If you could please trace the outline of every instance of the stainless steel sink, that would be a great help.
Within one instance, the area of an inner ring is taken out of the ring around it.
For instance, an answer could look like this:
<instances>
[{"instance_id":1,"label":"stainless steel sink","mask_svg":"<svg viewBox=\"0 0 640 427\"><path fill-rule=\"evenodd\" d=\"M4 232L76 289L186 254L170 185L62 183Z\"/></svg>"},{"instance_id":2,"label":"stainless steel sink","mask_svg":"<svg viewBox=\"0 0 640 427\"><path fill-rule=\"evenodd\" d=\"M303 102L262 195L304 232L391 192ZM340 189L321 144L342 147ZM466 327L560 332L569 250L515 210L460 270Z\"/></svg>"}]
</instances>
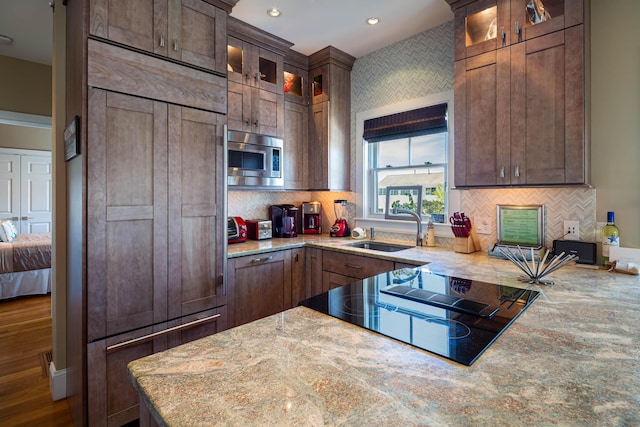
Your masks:
<instances>
[{"instance_id":1,"label":"stainless steel sink","mask_svg":"<svg viewBox=\"0 0 640 427\"><path fill-rule=\"evenodd\" d=\"M394 252L403 250L413 248L413 246L394 244L382 242L374 241L361 241L353 243L347 244L346 246L365 249L387 252Z\"/></svg>"}]
</instances>

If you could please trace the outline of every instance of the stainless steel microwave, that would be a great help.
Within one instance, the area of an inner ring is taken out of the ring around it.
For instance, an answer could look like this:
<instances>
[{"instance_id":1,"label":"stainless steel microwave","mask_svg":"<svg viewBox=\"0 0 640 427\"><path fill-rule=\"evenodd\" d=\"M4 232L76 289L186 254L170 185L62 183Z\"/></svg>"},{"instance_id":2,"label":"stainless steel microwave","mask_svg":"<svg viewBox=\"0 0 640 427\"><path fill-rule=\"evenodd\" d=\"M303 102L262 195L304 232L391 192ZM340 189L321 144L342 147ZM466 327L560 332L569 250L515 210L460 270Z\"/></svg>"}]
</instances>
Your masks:
<instances>
[{"instance_id":1,"label":"stainless steel microwave","mask_svg":"<svg viewBox=\"0 0 640 427\"><path fill-rule=\"evenodd\" d=\"M282 169L283 159L283 140L275 137L250 133L234 131L227 131L227 184L232 187L284 187L284 177Z\"/></svg>"}]
</instances>

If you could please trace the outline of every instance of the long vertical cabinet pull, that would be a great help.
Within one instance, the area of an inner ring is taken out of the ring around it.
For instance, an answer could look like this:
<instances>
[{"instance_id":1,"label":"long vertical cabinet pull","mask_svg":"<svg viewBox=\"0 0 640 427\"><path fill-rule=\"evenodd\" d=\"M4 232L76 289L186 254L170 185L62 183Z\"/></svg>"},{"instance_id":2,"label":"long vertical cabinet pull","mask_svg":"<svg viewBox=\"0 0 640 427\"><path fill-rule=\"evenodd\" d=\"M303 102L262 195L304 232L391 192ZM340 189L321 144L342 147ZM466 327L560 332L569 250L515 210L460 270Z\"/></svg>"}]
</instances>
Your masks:
<instances>
[{"instance_id":1,"label":"long vertical cabinet pull","mask_svg":"<svg viewBox=\"0 0 640 427\"><path fill-rule=\"evenodd\" d=\"M503 165L500 169L500 178L504 178L505 176L504 171L504 167Z\"/></svg>"},{"instance_id":2,"label":"long vertical cabinet pull","mask_svg":"<svg viewBox=\"0 0 640 427\"><path fill-rule=\"evenodd\" d=\"M520 177L520 174L519 165L516 165L515 167L515 171L514 173L516 177Z\"/></svg>"},{"instance_id":3,"label":"long vertical cabinet pull","mask_svg":"<svg viewBox=\"0 0 640 427\"><path fill-rule=\"evenodd\" d=\"M173 51L177 52L178 51L179 43L178 45L178 41L176 38L173 42Z\"/></svg>"},{"instance_id":4,"label":"long vertical cabinet pull","mask_svg":"<svg viewBox=\"0 0 640 427\"><path fill-rule=\"evenodd\" d=\"M226 224L228 213L228 209L227 205L228 201L228 182L226 177L228 168L228 131L227 124L224 124L223 129L223 169L224 173L223 188L223 216L221 220L225 222L222 224ZM223 240L223 255L224 259L223 263L222 280L222 285L225 295L227 294L228 250L228 240L225 236ZM222 228L226 230L226 226Z\"/></svg>"},{"instance_id":5,"label":"long vertical cabinet pull","mask_svg":"<svg viewBox=\"0 0 640 427\"><path fill-rule=\"evenodd\" d=\"M165 47L165 43L164 34L162 34L160 35L159 46L161 47Z\"/></svg>"}]
</instances>

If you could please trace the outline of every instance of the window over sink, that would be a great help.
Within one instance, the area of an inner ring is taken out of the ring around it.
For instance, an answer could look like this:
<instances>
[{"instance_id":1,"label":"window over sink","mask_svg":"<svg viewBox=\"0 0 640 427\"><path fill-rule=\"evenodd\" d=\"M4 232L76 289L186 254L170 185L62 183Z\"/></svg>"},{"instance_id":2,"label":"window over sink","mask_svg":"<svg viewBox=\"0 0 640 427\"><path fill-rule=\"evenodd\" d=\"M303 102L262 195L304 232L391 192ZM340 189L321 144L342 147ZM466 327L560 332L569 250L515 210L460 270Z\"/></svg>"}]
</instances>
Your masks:
<instances>
[{"instance_id":1,"label":"window over sink","mask_svg":"<svg viewBox=\"0 0 640 427\"><path fill-rule=\"evenodd\" d=\"M385 220L387 191L397 192L397 188L420 186L421 190L420 214L424 223L431 219L444 227L449 213L459 209L459 197L456 190L449 187L453 176L453 91L442 93L362 112L356 113L356 134L359 141L356 155L357 169L356 189L357 193L357 224L364 227L379 226L387 230L395 230L399 232L413 230L416 226L405 221ZM397 205L402 207L404 202L409 206L418 202L406 194L393 194L394 200L398 199Z\"/></svg>"}]
</instances>

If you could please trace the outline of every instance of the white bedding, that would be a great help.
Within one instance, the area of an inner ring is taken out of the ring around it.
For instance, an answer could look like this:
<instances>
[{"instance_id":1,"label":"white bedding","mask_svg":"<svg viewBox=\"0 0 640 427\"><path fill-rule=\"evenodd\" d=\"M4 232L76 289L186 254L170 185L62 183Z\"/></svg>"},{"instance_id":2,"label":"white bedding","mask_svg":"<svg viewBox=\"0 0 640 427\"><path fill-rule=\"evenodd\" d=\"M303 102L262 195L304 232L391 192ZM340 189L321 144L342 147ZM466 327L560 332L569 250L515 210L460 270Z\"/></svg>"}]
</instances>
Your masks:
<instances>
[{"instance_id":1,"label":"white bedding","mask_svg":"<svg viewBox=\"0 0 640 427\"><path fill-rule=\"evenodd\" d=\"M20 272L0 274L0 299L14 298L19 296L45 294L51 292L51 268L35 270Z\"/></svg>"}]
</instances>

